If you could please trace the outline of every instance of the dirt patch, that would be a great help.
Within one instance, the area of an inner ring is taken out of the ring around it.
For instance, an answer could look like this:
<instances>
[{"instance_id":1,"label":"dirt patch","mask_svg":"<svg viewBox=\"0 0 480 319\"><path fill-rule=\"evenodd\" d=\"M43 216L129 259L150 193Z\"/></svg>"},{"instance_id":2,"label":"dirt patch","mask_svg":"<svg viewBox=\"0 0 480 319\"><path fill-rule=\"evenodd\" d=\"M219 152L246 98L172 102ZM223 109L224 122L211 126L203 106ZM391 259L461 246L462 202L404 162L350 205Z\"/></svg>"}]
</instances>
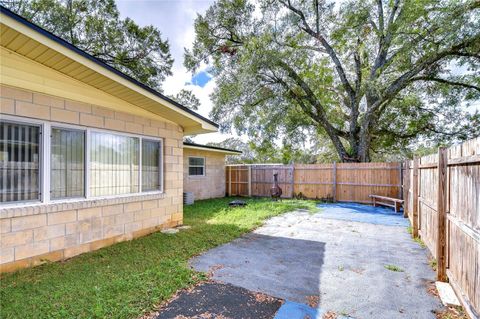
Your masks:
<instances>
[{"instance_id":1,"label":"dirt patch","mask_svg":"<svg viewBox=\"0 0 480 319\"><path fill-rule=\"evenodd\" d=\"M306 299L308 305L313 308L317 308L319 304L319 296L315 295L310 295L312 296L307 296Z\"/></svg>"},{"instance_id":2,"label":"dirt patch","mask_svg":"<svg viewBox=\"0 0 480 319\"><path fill-rule=\"evenodd\" d=\"M448 307L442 310L438 311L435 312L435 314L437 319L468 319L468 317L464 311L462 307Z\"/></svg>"},{"instance_id":3,"label":"dirt patch","mask_svg":"<svg viewBox=\"0 0 480 319\"><path fill-rule=\"evenodd\" d=\"M199 315L191 316L187 317L187 316L180 315L175 317L174 319L231 319L231 318L223 316L223 315L214 314L206 312L204 313Z\"/></svg>"},{"instance_id":4,"label":"dirt patch","mask_svg":"<svg viewBox=\"0 0 480 319\"><path fill-rule=\"evenodd\" d=\"M428 292L429 294L439 298L439 294L435 284L435 282L430 281L426 283L427 294Z\"/></svg>"},{"instance_id":5,"label":"dirt patch","mask_svg":"<svg viewBox=\"0 0 480 319\"><path fill-rule=\"evenodd\" d=\"M354 268L350 269L350 270L356 273L362 275L365 270L366 269L358 268Z\"/></svg>"},{"instance_id":6,"label":"dirt patch","mask_svg":"<svg viewBox=\"0 0 480 319\"><path fill-rule=\"evenodd\" d=\"M322 319L337 319L338 317L336 313L332 311L329 311L324 314L323 313Z\"/></svg>"},{"instance_id":7,"label":"dirt patch","mask_svg":"<svg viewBox=\"0 0 480 319\"><path fill-rule=\"evenodd\" d=\"M224 268L224 265L220 264L216 264L216 265L211 266L208 272L207 271L207 276L208 278L212 278L214 274L216 271L221 269Z\"/></svg>"}]
</instances>

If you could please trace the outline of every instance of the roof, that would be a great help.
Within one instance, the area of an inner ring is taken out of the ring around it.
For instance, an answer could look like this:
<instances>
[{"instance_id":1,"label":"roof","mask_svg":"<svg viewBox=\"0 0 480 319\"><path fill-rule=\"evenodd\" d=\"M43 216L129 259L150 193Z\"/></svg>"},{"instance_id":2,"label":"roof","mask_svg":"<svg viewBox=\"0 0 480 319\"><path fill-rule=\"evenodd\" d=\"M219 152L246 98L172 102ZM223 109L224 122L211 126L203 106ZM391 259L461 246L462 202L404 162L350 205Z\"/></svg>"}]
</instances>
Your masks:
<instances>
[{"instance_id":1,"label":"roof","mask_svg":"<svg viewBox=\"0 0 480 319\"><path fill-rule=\"evenodd\" d=\"M210 151L223 153L233 155L239 155L243 153L241 151L225 148L207 145L198 144L194 143L187 142L183 142L184 148L190 149L194 149Z\"/></svg>"},{"instance_id":2,"label":"roof","mask_svg":"<svg viewBox=\"0 0 480 319\"><path fill-rule=\"evenodd\" d=\"M0 5L1 46L42 64L62 73L147 110L182 126L186 134L197 134L217 131L219 125L153 89L116 69L50 32L27 20L4 7Z\"/></svg>"}]
</instances>

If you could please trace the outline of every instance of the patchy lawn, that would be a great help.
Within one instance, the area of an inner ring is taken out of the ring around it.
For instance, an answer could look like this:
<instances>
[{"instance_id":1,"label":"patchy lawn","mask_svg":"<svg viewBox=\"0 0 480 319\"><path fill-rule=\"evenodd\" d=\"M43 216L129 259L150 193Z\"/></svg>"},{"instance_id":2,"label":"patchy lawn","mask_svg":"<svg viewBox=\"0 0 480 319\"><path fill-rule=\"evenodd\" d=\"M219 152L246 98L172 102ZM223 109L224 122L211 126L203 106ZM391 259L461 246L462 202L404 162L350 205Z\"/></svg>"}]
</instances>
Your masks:
<instances>
[{"instance_id":1,"label":"patchy lawn","mask_svg":"<svg viewBox=\"0 0 480 319\"><path fill-rule=\"evenodd\" d=\"M184 224L191 225L191 229L182 231L174 235L155 233L139 239L114 245L97 251L81 255L65 262L53 263L5 275L0 279L0 306L1 318L135 318L155 308L158 304L172 296L175 291L193 284L203 279L204 275L190 269L187 262L190 258L213 247L230 241L260 225L267 218L298 208L316 209L314 201L288 200L273 202L267 199L247 199L248 206L244 208L226 208L229 198L220 199L200 201L193 205L184 207Z\"/></svg>"}]
</instances>

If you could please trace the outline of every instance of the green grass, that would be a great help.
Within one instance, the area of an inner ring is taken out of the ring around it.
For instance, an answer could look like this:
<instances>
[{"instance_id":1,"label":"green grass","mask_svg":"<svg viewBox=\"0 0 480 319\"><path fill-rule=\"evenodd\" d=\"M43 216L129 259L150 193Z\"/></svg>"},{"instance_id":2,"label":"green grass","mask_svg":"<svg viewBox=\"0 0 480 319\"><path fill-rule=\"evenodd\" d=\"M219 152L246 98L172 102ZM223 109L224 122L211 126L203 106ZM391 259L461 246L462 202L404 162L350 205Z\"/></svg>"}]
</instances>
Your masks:
<instances>
[{"instance_id":1,"label":"green grass","mask_svg":"<svg viewBox=\"0 0 480 319\"><path fill-rule=\"evenodd\" d=\"M431 268L435 271L437 270L437 261L434 257L430 256L429 261L428 261Z\"/></svg>"},{"instance_id":2,"label":"green grass","mask_svg":"<svg viewBox=\"0 0 480 319\"><path fill-rule=\"evenodd\" d=\"M4 275L0 281L0 300L1 318L135 318L154 309L160 303L169 298L179 289L184 288L203 280L205 276L190 269L187 262L190 258L218 245L228 242L261 225L265 219L298 208L315 209L314 201L294 200L272 202L267 199L247 199L248 206L244 208L226 208L231 198L220 199L200 201L194 205L184 207L184 224L193 226L188 230L184 230L174 235L155 233L139 239L114 245L94 252L81 255L64 262L53 263Z\"/></svg>"},{"instance_id":3,"label":"green grass","mask_svg":"<svg viewBox=\"0 0 480 319\"><path fill-rule=\"evenodd\" d=\"M401 268L395 265L385 265L384 267L389 270L391 271L398 272L403 272L405 271Z\"/></svg>"},{"instance_id":4,"label":"green grass","mask_svg":"<svg viewBox=\"0 0 480 319\"><path fill-rule=\"evenodd\" d=\"M412 239L419 244L422 248L426 248L426 244L422 241L420 237L416 237Z\"/></svg>"}]
</instances>

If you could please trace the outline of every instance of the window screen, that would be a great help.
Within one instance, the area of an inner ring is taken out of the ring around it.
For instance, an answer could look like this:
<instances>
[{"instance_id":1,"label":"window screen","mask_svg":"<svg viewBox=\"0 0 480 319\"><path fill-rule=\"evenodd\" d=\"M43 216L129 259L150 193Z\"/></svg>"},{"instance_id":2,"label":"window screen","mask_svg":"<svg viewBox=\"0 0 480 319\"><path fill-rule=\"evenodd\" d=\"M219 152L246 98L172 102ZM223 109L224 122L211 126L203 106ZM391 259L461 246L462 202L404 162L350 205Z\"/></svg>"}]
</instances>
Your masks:
<instances>
[{"instance_id":1,"label":"window screen","mask_svg":"<svg viewBox=\"0 0 480 319\"><path fill-rule=\"evenodd\" d=\"M39 175L40 161L40 126L27 125L0 121L0 184L1 188L0 195L0 202L12 202L19 201L36 200L40 199L40 193L39 189L40 181Z\"/></svg>"},{"instance_id":2,"label":"window screen","mask_svg":"<svg viewBox=\"0 0 480 319\"><path fill-rule=\"evenodd\" d=\"M76 197L84 197L85 168L85 131L52 128L51 135L51 195L52 199Z\"/></svg>"},{"instance_id":3,"label":"window screen","mask_svg":"<svg viewBox=\"0 0 480 319\"><path fill-rule=\"evenodd\" d=\"M125 194L139 192L139 138L96 132L92 132L90 142L90 184L89 188L91 196L99 196Z\"/></svg>"},{"instance_id":4,"label":"window screen","mask_svg":"<svg viewBox=\"0 0 480 319\"><path fill-rule=\"evenodd\" d=\"M159 190L161 187L161 178L160 174L161 170L161 159L160 155L161 149L161 144L159 141L155 141L144 139L142 139L142 191L148 191Z\"/></svg>"},{"instance_id":5,"label":"window screen","mask_svg":"<svg viewBox=\"0 0 480 319\"><path fill-rule=\"evenodd\" d=\"M189 162L189 175L192 176L201 176L205 175L205 158L201 157L190 157L188 158Z\"/></svg>"}]
</instances>

